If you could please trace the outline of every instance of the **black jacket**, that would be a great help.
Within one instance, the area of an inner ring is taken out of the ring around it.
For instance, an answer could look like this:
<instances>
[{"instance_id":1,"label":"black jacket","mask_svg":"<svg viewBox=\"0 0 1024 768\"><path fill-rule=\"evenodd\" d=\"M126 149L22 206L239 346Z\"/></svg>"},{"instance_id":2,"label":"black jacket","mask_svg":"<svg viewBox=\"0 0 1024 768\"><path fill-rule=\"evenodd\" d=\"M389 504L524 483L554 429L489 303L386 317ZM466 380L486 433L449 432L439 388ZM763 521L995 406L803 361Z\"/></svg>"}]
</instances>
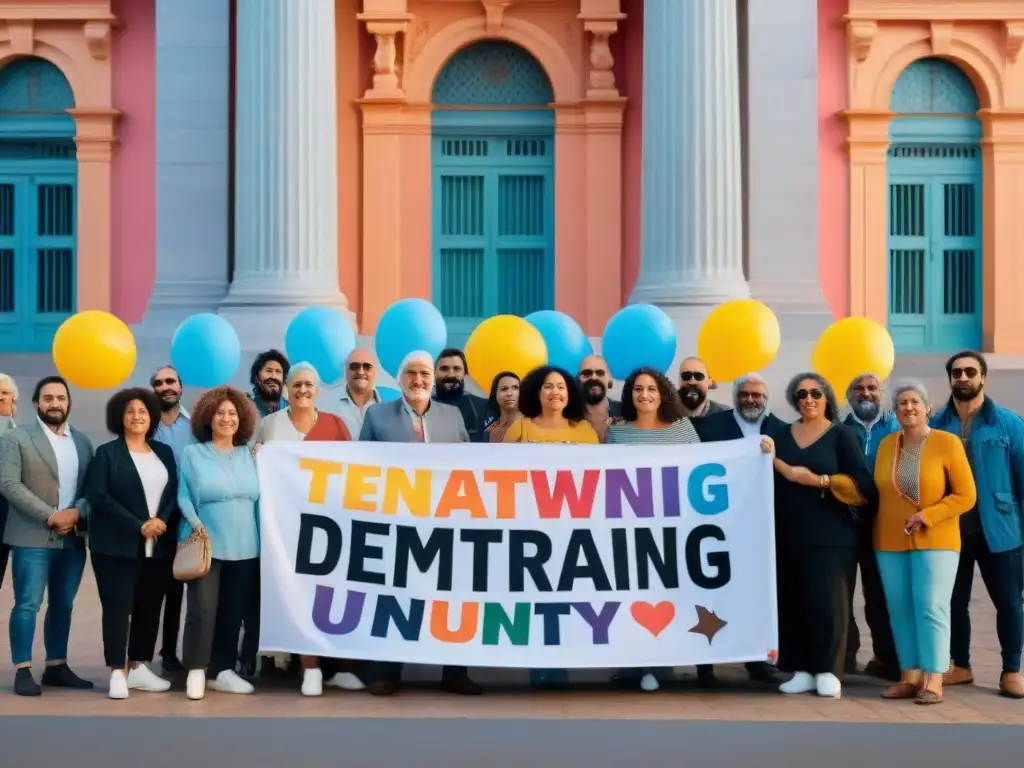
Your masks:
<instances>
[{"instance_id":1,"label":"black jacket","mask_svg":"<svg viewBox=\"0 0 1024 768\"><path fill-rule=\"evenodd\" d=\"M150 519L147 502L142 482L124 439L119 438L97 447L86 484L86 494L92 509L89 522L88 541L90 550L97 554L129 558L144 557L144 540L141 534L141 526ZM153 556L159 558L172 556L176 551L178 523L181 517L177 502L178 475L172 449L162 443L150 440L148 444L167 469L168 479L158 506L157 517L167 525L167 531L156 539Z\"/></svg>"},{"instance_id":2,"label":"black jacket","mask_svg":"<svg viewBox=\"0 0 1024 768\"><path fill-rule=\"evenodd\" d=\"M702 442L711 442L741 439L745 436L737 423L732 408L703 417L691 420ZM760 434L765 435L770 434L781 427L785 426L785 422L769 412L761 423Z\"/></svg>"}]
</instances>

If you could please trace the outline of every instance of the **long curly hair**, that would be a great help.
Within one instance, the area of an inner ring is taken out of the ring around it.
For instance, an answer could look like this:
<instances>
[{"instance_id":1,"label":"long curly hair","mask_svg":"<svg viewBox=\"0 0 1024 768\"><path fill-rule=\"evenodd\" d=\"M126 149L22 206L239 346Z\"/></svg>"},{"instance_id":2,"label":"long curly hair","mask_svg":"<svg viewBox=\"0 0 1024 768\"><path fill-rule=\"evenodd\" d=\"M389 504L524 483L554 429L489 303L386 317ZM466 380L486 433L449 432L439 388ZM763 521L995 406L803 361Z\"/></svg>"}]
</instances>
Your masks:
<instances>
[{"instance_id":1,"label":"long curly hair","mask_svg":"<svg viewBox=\"0 0 1024 768\"><path fill-rule=\"evenodd\" d=\"M209 442L212 438L212 421L220 405L226 401L233 404L238 414L238 428L233 438L234 446L246 445L255 433L260 417L255 405L250 398L235 388L225 386L211 389L205 392L196 400L191 413L191 429L198 442Z\"/></svg>"},{"instance_id":2,"label":"long curly hair","mask_svg":"<svg viewBox=\"0 0 1024 768\"><path fill-rule=\"evenodd\" d=\"M788 384L785 391L786 401L798 414L800 413L799 404L796 397L800 382L806 380L812 380L816 382L824 395L825 403L825 418L832 422L836 422L839 412L836 398L833 388L821 375L813 372L802 372L794 376Z\"/></svg>"},{"instance_id":3,"label":"long curly hair","mask_svg":"<svg viewBox=\"0 0 1024 768\"><path fill-rule=\"evenodd\" d=\"M622 419L627 422L632 422L636 421L638 414L633 398L633 389L638 378L642 375L650 376L656 384L659 392L661 402L658 409L658 418L665 423L674 423L684 416L683 406L677 391L667 377L661 372L649 367L642 367L633 371L625 381L622 392L621 409Z\"/></svg>"},{"instance_id":4,"label":"long curly hair","mask_svg":"<svg viewBox=\"0 0 1024 768\"><path fill-rule=\"evenodd\" d=\"M565 381L567 392L567 402L561 414L572 424L582 421L585 417L583 397L577 380L566 370L553 366L542 366L530 372L521 380L520 391L519 410L524 417L532 419L541 415L542 409L540 395L546 378L552 374L557 374Z\"/></svg>"}]
</instances>

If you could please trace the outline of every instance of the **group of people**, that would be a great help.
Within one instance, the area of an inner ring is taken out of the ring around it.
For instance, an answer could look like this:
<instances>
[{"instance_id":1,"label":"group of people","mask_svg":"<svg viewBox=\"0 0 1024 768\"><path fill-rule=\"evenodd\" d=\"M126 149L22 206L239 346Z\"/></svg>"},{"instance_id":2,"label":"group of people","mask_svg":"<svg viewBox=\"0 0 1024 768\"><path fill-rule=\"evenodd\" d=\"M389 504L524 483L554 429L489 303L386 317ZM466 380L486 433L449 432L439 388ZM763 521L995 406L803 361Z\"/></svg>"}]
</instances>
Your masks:
<instances>
[{"instance_id":1,"label":"group of people","mask_svg":"<svg viewBox=\"0 0 1024 768\"><path fill-rule=\"evenodd\" d=\"M935 408L920 382L900 382L888 395L881 377L867 372L848 385L849 414L842 421L831 385L814 372L793 376L783 396L800 417L789 424L772 413L768 384L755 373L733 382L731 409L708 398L714 383L698 357L682 361L676 386L660 371L640 367L625 380L619 403L608 397L614 384L602 357L589 355L575 373L544 365L521 378L508 371L494 377L487 399L466 391L467 360L459 349L409 354L399 369L400 398L382 402L375 385L376 363L369 351L356 348L347 361L344 386L325 390L314 367L271 350L258 356L251 368L251 393L221 386L202 393L189 413L181 404L182 382L171 366L154 372L149 387L120 390L108 402L106 422L115 439L95 449L84 433L70 426L71 392L59 376L38 381L31 397L36 416L15 427L16 384L0 374L0 525L3 533L1 584L9 554L15 594L9 629L17 695L36 696L42 691L31 670L36 617L46 596L44 686L92 688L66 664L72 609L89 551L102 609L102 635L110 698L125 699L133 691L167 691L167 674L185 670L187 697L201 700L208 687L225 693L253 693L252 679L280 670L298 675L303 696L321 696L325 685L389 696L400 688L401 665L313 657L287 658L259 651L259 487L256 470L260 448L271 441L500 442L583 444L693 444L758 436L774 464L779 636L778 665L755 661L745 665L750 678L788 693L840 698L844 675L855 672L860 639L851 604L859 568L874 654L864 673L891 681L883 697L941 703L944 686L972 683L969 602L977 564L995 609L1003 664L998 690L1007 697L1024 699L1020 663L1024 632L1024 420L985 396L986 360L974 350L956 354L947 363L950 399ZM213 558L209 572L184 586L172 576L177 544L196 534L208 536ZM653 692L665 681L664 669L624 669L613 677L620 685ZM444 667L441 686L452 693L477 696L482 690L463 667ZM564 669L531 671L537 686L564 686ZM715 669L703 665L696 670L701 685L716 685ZM181 657L177 653L183 596L186 608ZM157 642L163 676L152 669Z\"/></svg>"}]
</instances>

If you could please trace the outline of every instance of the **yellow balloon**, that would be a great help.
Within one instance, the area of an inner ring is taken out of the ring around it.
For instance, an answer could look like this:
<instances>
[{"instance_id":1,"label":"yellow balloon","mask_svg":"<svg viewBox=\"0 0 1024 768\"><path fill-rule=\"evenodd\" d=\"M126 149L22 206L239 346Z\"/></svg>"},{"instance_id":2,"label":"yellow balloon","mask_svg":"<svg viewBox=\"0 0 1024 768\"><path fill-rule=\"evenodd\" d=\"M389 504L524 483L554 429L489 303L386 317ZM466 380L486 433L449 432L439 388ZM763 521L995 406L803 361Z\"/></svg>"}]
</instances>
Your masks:
<instances>
[{"instance_id":1,"label":"yellow balloon","mask_svg":"<svg viewBox=\"0 0 1024 768\"><path fill-rule=\"evenodd\" d=\"M55 334L52 346L52 356L57 370L70 384L84 389L99 390L117 387L127 380L134 370L137 354L135 342L132 332L126 324L114 315L103 311L92 310L78 313L64 321Z\"/></svg>"},{"instance_id":2,"label":"yellow balloon","mask_svg":"<svg viewBox=\"0 0 1024 768\"><path fill-rule=\"evenodd\" d=\"M752 299L743 299L724 303L715 308L705 320L698 335L697 354L707 365L710 377L715 380L725 382L733 381L746 374L758 371L769 365L777 355L782 340L779 324L773 312L762 302Z\"/></svg>"},{"instance_id":3,"label":"yellow balloon","mask_svg":"<svg viewBox=\"0 0 1024 768\"><path fill-rule=\"evenodd\" d=\"M533 325L524 319L513 315L498 315L485 320L476 327L466 344L465 350L470 376L484 392L489 392L494 376L503 371L511 371L522 377L535 368L547 363L547 347L542 335Z\"/></svg>"},{"instance_id":4,"label":"yellow balloon","mask_svg":"<svg viewBox=\"0 0 1024 768\"><path fill-rule=\"evenodd\" d=\"M826 379L835 391L839 404L843 405L846 401L846 390L855 377L865 373L873 373L884 379L891 374L895 360L894 344L888 330L878 323L864 317L849 317L835 322L824 331L815 346L812 355L812 365L814 370Z\"/></svg>"}]
</instances>

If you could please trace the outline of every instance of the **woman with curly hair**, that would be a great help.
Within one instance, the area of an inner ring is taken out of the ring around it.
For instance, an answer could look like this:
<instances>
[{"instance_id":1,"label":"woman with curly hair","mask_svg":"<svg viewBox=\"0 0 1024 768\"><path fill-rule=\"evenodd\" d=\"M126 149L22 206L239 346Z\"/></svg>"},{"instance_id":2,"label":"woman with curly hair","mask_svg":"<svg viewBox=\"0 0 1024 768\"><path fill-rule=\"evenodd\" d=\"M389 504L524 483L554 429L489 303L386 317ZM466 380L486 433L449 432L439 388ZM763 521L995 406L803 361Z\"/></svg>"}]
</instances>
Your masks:
<instances>
[{"instance_id":1,"label":"woman with curly hair","mask_svg":"<svg viewBox=\"0 0 1024 768\"><path fill-rule=\"evenodd\" d=\"M511 424L520 418L519 403L521 379L518 375L509 371L503 371L496 375L493 380L487 404L487 411L484 430L489 442L496 443L503 442L505 434Z\"/></svg>"},{"instance_id":2,"label":"woman with curly hair","mask_svg":"<svg viewBox=\"0 0 1024 768\"><path fill-rule=\"evenodd\" d=\"M774 432L775 498L779 632L779 669L793 673L793 678L779 686L782 693L797 694L815 691L821 697L840 698L860 532L865 523L859 510L872 510L877 492L855 434L838 420L838 409L832 387L817 373L801 373L792 379L786 389L786 401L800 414L799 420Z\"/></svg>"},{"instance_id":3,"label":"woman with curly hair","mask_svg":"<svg viewBox=\"0 0 1024 768\"><path fill-rule=\"evenodd\" d=\"M218 387L203 394L194 405L191 426L198 443L184 448L179 477L178 501L183 517L178 540L184 541L194 530L205 531L211 542L212 564L208 574L188 583L182 664L188 671L186 693L191 700L204 698L208 674L216 691L243 694L254 693L254 687L234 672L243 613L259 576L258 484L255 461L247 444L255 432L259 417L254 403L243 393L230 387Z\"/></svg>"},{"instance_id":4,"label":"woman with curly hair","mask_svg":"<svg viewBox=\"0 0 1024 768\"><path fill-rule=\"evenodd\" d=\"M151 389L129 388L116 393L108 402L106 415L107 429L117 438L98 447L88 474L86 495L91 507L88 542L102 609L101 622L105 661L111 672L108 694L111 699L127 699L131 690L161 692L169 690L172 684L150 670L158 634L161 608L172 574L176 527L180 517L177 500L177 470L172 449L153 439L161 417L160 401Z\"/></svg>"}]
</instances>

